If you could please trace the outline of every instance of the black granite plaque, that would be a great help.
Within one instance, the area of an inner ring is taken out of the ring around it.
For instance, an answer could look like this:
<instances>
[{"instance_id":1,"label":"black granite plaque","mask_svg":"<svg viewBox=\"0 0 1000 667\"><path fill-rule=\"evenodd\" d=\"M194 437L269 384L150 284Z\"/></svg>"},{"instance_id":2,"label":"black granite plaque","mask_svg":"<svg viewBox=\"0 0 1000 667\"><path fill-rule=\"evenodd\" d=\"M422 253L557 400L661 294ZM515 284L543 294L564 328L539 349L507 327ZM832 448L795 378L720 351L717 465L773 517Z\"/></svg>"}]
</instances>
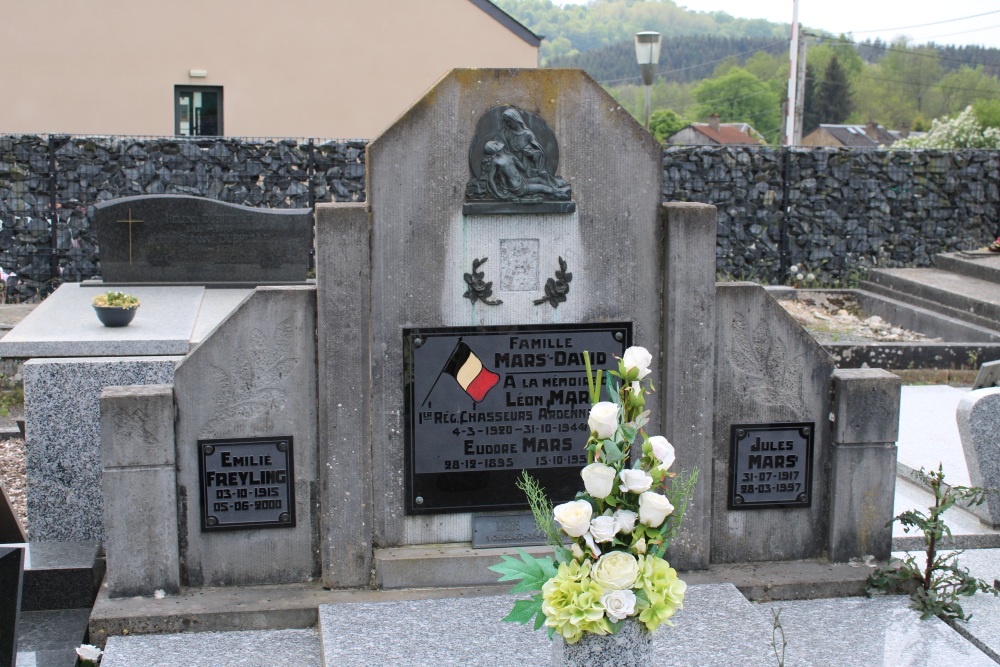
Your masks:
<instances>
[{"instance_id":1,"label":"black granite plaque","mask_svg":"<svg viewBox=\"0 0 1000 667\"><path fill-rule=\"evenodd\" d=\"M199 440L199 465L202 508L202 530L207 531L245 528L274 528L295 526L294 481L292 436L234 439Z\"/></svg>"},{"instance_id":2,"label":"black granite plaque","mask_svg":"<svg viewBox=\"0 0 1000 667\"><path fill-rule=\"evenodd\" d=\"M547 536L539 530L531 512L522 514L478 514L473 516L473 524L472 545L473 549L484 548L493 548L517 546L528 546L543 545L547 543Z\"/></svg>"},{"instance_id":3,"label":"black granite plaque","mask_svg":"<svg viewBox=\"0 0 1000 667\"><path fill-rule=\"evenodd\" d=\"M583 352L589 352L594 370L618 367L613 356L621 356L631 340L631 323L462 328L404 329L404 351L406 402L406 511L411 514L528 508L523 492L514 485L525 468L542 483L553 501L570 500L581 487L579 471L587 463L586 448L590 406Z\"/></svg>"},{"instance_id":4,"label":"black granite plaque","mask_svg":"<svg viewBox=\"0 0 1000 667\"><path fill-rule=\"evenodd\" d=\"M22 595L23 567L23 549L18 547L0 547L0 666L8 666L13 667L17 661L17 633Z\"/></svg>"},{"instance_id":5,"label":"black granite plaque","mask_svg":"<svg viewBox=\"0 0 1000 667\"><path fill-rule=\"evenodd\" d=\"M312 209L259 209L183 195L125 197L95 205L95 220L102 274L105 283L204 283L261 284L305 281L308 268L312 229Z\"/></svg>"},{"instance_id":6,"label":"black granite plaque","mask_svg":"<svg viewBox=\"0 0 1000 667\"><path fill-rule=\"evenodd\" d=\"M754 509L810 506L815 422L740 424L731 426L731 444L729 502L729 509Z\"/></svg>"}]
</instances>

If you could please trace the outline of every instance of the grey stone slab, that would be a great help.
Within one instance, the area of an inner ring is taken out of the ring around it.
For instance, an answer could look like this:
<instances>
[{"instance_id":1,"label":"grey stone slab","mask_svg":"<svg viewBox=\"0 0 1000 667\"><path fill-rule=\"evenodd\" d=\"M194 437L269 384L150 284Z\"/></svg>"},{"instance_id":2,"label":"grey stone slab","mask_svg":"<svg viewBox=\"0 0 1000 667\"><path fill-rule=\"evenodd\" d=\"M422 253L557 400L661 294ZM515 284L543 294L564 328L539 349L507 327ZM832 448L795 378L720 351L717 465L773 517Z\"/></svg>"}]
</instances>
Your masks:
<instances>
[{"instance_id":1,"label":"grey stone slab","mask_svg":"<svg viewBox=\"0 0 1000 667\"><path fill-rule=\"evenodd\" d=\"M908 608L910 598L903 596L880 596L873 598L844 598L821 600L775 602L761 605L765 609L780 609L781 624L787 641L785 664L806 667L825 667L831 665L850 665L854 667L898 667L939 664L967 667L992 667L997 663L937 618L920 621L918 612Z\"/></svg>"},{"instance_id":2,"label":"grey stone slab","mask_svg":"<svg viewBox=\"0 0 1000 667\"><path fill-rule=\"evenodd\" d=\"M693 203L671 203L660 208L660 220L663 230L666 260L663 269L663 313L664 343L660 378L656 385L662 393L661 423L666 437L676 446L677 458L675 470L699 469L701 482L694 489L681 532L674 540L669 555L671 562L683 569L698 569L708 567L711 551L711 511L713 486L709 483L713 466L713 434L716 312L714 263L697 259L714 256L716 211L714 207Z\"/></svg>"},{"instance_id":3,"label":"grey stone slab","mask_svg":"<svg viewBox=\"0 0 1000 667\"><path fill-rule=\"evenodd\" d=\"M962 445L968 467L971 484L978 487L1000 489L1000 386L971 391L962 399L957 408L956 417ZM1000 527L1000 500L993 496L988 498L984 504L974 510L985 521L993 527Z\"/></svg>"},{"instance_id":4,"label":"grey stone slab","mask_svg":"<svg viewBox=\"0 0 1000 667\"><path fill-rule=\"evenodd\" d=\"M98 321L91 302L93 297L112 289L97 283L68 283L61 286L0 341L0 354L4 357L46 357L175 355L187 353L191 347L190 341L205 291L204 287L188 286L155 287L149 286L124 286L112 288L139 297L140 306L133 322L125 327L107 328Z\"/></svg>"},{"instance_id":5,"label":"grey stone slab","mask_svg":"<svg viewBox=\"0 0 1000 667\"><path fill-rule=\"evenodd\" d=\"M319 426L319 457L328 464L320 468L322 495L322 547L323 581L330 587L367 585L371 577L374 515L373 510L371 416L371 365L373 353L370 328L371 262L369 246L371 223L367 206L360 204L317 205L317 318ZM389 353L389 342L379 346L378 355Z\"/></svg>"},{"instance_id":6,"label":"grey stone slab","mask_svg":"<svg viewBox=\"0 0 1000 667\"><path fill-rule=\"evenodd\" d=\"M972 388L973 390L982 388L986 388L1000 385L1000 360L982 364L980 368Z\"/></svg>"},{"instance_id":7,"label":"grey stone slab","mask_svg":"<svg viewBox=\"0 0 1000 667\"><path fill-rule=\"evenodd\" d=\"M830 462L831 433L829 426L834 365L828 353L758 284L719 284L716 295L715 400L713 469L704 473L711 476L712 520L711 561L717 563L815 558L828 553L830 479L826 470ZM810 507L729 510L728 489L730 482L731 430L732 424L766 424L776 422L810 422L815 424Z\"/></svg>"},{"instance_id":8,"label":"grey stone slab","mask_svg":"<svg viewBox=\"0 0 1000 667\"><path fill-rule=\"evenodd\" d=\"M173 380L174 368L180 357L118 357L33 359L26 362L24 369L28 514L31 518L31 538L40 541L103 540L103 524L100 449L100 394L104 387L146 384L170 384Z\"/></svg>"},{"instance_id":9,"label":"grey stone slab","mask_svg":"<svg viewBox=\"0 0 1000 667\"><path fill-rule=\"evenodd\" d=\"M210 632L120 637L112 637L108 639L101 665L105 667L133 667L140 664L146 667L174 667L179 664L188 667L266 667L276 666L297 667L319 667L323 665L319 638L315 629L289 629L285 630L226 632Z\"/></svg>"},{"instance_id":10,"label":"grey stone slab","mask_svg":"<svg viewBox=\"0 0 1000 667\"><path fill-rule=\"evenodd\" d=\"M969 474L956 419L956 411L959 403L968 392L966 389L940 385L923 386L904 386L901 390L901 395L898 448L898 461L913 469L937 469L939 465L943 465L949 484L969 485Z\"/></svg>"},{"instance_id":11,"label":"grey stone slab","mask_svg":"<svg viewBox=\"0 0 1000 667\"><path fill-rule=\"evenodd\" d=\"M6 547L0 546L0 667L11 667L16 659L23 578L23 550L19 547Z\"/></svg>"},{"instance_id":12,"label":"grey stone slab","mask_svg":"<svg viewBox=\"0 0 1000 667\"><path fill-rule=\"evenodd\" d=\"M972 614L971 620L967 622L956 621L952 623L954 629L972 642L993 659L1000 663L1000 597L981 593L969 598L961 598L960 603L965 611ZM1000 578L1000 549L979 549L965 551L957 557L960 566L967 568L972 575L991 583Z\"/></svg>"},{"instance_id":13,"label":"grey stone slab","mask_svg":"<svg viewBox=\"0 0 1000 667\"><path fill-rule=\"evenodd\" d=\"M308 270L312 228L312 211L308 209L260 209L184 195L159 195L130 197L102 202L95 206L95 224L101 255L101 269L105 282L243 282L266 284L270 281L304 281Z\"/></svg>"},{"instance_id":14,"label":"grey stone slab","mask_svg":"<svg viewBox=\"0 0 1000 667\"><path fill-rule=\"evenodd\" d=\"M548 665L552 648L544 630L535 632L529 626L499 621L510 611L517 596L503 596L382 603L322 605L319 611L325 663L328 667L458 665L465 667L519 667L523 665ZM770 626L751 604L730 584L689 587L683 608L671 619L675 627L664 626L654 635L651 665L719 667L733 665L770 667L773 663L768 655ZM363 633L356 632L359 625L368 629Z\"/></svg>"},{"instance_id":15,"label":"grey stone slab","mask_svg":"<svg viewBox=\"0 0 1000 667\"><path fill-rule=\"evenodd\" d=\"M19 635L18 654L18 664L20 665L24 655L47 651L64 651L68 649L75 659L74 649L82 643L86 634L90 609L64 609L60 610L32 611L23 612ZM46 655L50 659L57 657L56 655ZM68 663L56 663L64 666ZM67 664L72 665L74 660Z\"/></svg>"},{"instance_id":16,"label":"grey stone slab","mask_svg":"<svg viewBox=\"0 0 1000 667\"><path fill-rule=\"evenodd\" d=\"M260 287L247 300L177 366L175 378L178 510L182 586L221 586L300 582L319 576L319 520L316 515L319 493L317 446L315 309L316 289L310 286ZM202 531L202 505L198 455L198 440L210 439L291 436L293 442L295 527Z\"/></svg>"},{"instance_id":17,"label":"grey stone slab","mask_svg":"<svg viewBox=\"0 0 1000 667\"><path fill-rule=\"evenodd\" d=\"M25 568L24 585L21 608L26 611L39 611L65 609L88 608L92 605L102 572L97 565L97 561L100 544L93 541L72 541L68 542L30 542L25 545Z\"/></svg>"},{"instance_id":18,"label":"grey stone slab","mask_svg":"<svg viewBox=\"0 0 1000 667\"><path fill-rule=\"evenodd\" d=\"M239 308L240 304L244 301L253 293L253 289L245 289L231 288L229 289L206 289L203 295L201 306L191 337L191 344L197 344L209 336L222 321Z\"/></svg>"}]
</instances>

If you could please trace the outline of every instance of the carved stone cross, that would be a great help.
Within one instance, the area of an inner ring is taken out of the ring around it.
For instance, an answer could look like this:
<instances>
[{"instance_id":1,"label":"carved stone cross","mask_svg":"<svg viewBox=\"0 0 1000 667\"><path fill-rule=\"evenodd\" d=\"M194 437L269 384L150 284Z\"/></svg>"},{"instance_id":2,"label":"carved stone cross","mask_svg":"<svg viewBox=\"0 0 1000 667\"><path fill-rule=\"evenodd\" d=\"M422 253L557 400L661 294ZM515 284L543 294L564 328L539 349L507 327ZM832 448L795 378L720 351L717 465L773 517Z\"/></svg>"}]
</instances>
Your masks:
<instances>
[{"instance_id":1,"label":"carved stone cross","mask_svg":"<svg viewBox=\"0 0 1000 667\"><path fill-rule=\"evenodd\" d=\"M128 219L124 220L119 220L115 221L128 224L129 234L129 265L132 266L132 224L137 223L145 222L142 220L136 220L132 218L131 210L129 207L128 212Z\"/></svg>"}]
</instances>

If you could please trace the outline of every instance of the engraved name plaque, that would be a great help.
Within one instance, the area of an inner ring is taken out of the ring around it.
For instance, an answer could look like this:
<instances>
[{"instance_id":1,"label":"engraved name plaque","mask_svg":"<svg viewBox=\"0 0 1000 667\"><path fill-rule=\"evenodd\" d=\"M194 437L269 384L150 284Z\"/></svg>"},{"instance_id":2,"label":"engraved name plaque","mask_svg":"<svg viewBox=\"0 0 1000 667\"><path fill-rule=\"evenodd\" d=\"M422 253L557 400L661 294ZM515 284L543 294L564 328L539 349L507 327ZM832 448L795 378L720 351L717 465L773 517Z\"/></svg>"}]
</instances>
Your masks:
<instances>
[{"instance_id":1,"label":"engraved name plaque","mask_svg":"<svg viewBox=\"0 0 1000 667\"><path fill-rule=\"evenodd\" d=\"M254 438L199 440L199 471L202 511L202 531L233 529L295 527L294 482L292 436Z\"/></svg>"},{"instance_id":2,"label":"engraved name plaque","mask_svg":"<svg viewBox=\"0 0 1000 667\"><path fill-rule=\"evenodd\" d=\"M815 422L796 423L740 424L731 426L731 444L729 502L729 509L754 509L810 506Z\"/></svg>"},{"instance_id":3,"label":"engraved name plaque","mask_svg":"<svg viewBox=\"0 0 1000 667\"><path fill-rule=\"evenodd\" d=\"M523 546L543 545L547 543L547 536L539 530L531 513L524 514L478 514L473 516L473 528L472 549Z\"/></svg>"},{"instance_id":4,"label":"engraved name plaque","mask_svg":"<svg viewBox=\"0 0 1000 667\"><path fill-rule=\"evenodd\" d=\"M404 329L404 348L406 408L406 509L408 514L528 508L524 494L515 484L524 468L540 481L553 501L571 500L580 486L579 470L587 463L586 446L590 405L583 351L588 352L593 369L617 367L614 357L621 356L631 342L631 323L462 328Z\"/></svg>"}]
</instances>

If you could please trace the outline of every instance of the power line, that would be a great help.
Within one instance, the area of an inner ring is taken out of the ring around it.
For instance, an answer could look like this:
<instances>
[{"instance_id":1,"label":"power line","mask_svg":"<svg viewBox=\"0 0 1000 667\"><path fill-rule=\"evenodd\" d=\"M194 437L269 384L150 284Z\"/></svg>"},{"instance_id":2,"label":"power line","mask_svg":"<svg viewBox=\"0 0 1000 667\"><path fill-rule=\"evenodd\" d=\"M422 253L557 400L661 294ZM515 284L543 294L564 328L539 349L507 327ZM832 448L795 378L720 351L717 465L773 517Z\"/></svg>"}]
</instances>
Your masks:
<instances>
[{"instance_id":1,"label":"power line","mask_svg":"<svg viewBox=\"0 0 1000 667\"><path fill-rule=\"evenodd\" d=\"M951 33L924 38L927 39L935 39L939 38L970 33L1000 27L1000 23L996 25L990 26Z\"/></svg>"},{"instance_id":2,"label":"power line","mask_svg":"<svg viewBox=\"0 0 1000 667\"><path fill-rule=\"evenodd\" d=\"M995 10L974 15L921 24L897 27L893 28L887 28L859 31L847 31L853 34L867 34L879 32L885 32L932 26L947 23L954 22L1000 13L1000 10Z\"/></svg>"}]
</instances>

